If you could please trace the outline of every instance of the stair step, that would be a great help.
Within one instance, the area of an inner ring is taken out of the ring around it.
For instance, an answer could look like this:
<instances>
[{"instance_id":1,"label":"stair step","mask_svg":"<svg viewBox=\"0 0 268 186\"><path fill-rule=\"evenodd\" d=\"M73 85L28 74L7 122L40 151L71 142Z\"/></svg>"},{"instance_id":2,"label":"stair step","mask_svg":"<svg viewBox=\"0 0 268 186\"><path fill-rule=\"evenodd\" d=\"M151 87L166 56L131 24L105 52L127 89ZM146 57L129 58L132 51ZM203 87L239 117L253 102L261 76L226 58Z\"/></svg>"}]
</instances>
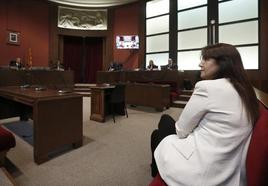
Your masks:
<instances>
[{"instance_id":1,"label":"stair step","mask_svg":"<svg viewBox=\"0 0 268 186\"><path fill-rule=\"evenodd\" d=\"M184 108L185 106L185 104L177 104L173 103L172 102L171 107L180 108Z\"/></svg>"},{"instance_id":2,"label":"stair step","mask_svg":"<svg viewBox=\"0 0 268 186\"><path fill-rule=\"evenodd\" d=\"M187 104L187 101L179 100L175 100L177 101L173 101L173 103L178 104Z\"/></svg>"},{"instance_id":3,"label":"stair step","mask_svg":"<svg viewBox=\"0 0 268 186\"><path fill-rule=\"evenodd\" d=\"M194 90L183 90L182 89L181 94L186 95L192 95L193 91Z\"/></svg>"},{"instance_id":4,"label":"stair step","mask_svg":"<svg viewBox=\"0 0 268 186\"><path fill-rule=\"evenodd\" d=\"M187 103L187 101L176 100L178 101L174 101L171 106L174 107L180 108L184 108Z\"/></svg>"},{"instance_id":5,"label":"stair step","mask_svg":"<svg viewBox=\"0 0 268 186\"><path fill-rule=\"evenodd\" d=\"M183 94L179 95L182 97L186 97L190 98L191 96L192 95Z\"/></svg>"},{"instance_id":6,"label":"stair step","mask_svg":"<svg viewBox=\"0 0 268 186\"><path fill-rule=\"evenodd\" d=\"M74 92L78 93L79 94L83 95L83 97L90 97L91 95L91 87L96 85L97 84L82 83L76 83L74 86Z\"/></svg>"},{"instance_id":7,"label":"stair step","mask_svg":"<svg viewBox=\"0 0 268 186\"><path fill-rule=\"evenodd\" d=\"M178 99L176 100L184 101L188 101L190 99L191 95L186 95L182 94L184 95L179 95Z\"/></svg>"},{"instance_id":8,"label":"stair step","mask_svg":"<svg viewBox=\"0 0 268 186\"><path fill-rule=\"evenodd\" d=\"M80 88L75 87L74 90L77 91L91 91L91 89L89 88L82 88L78 87Z\"/></svg>"},{"instance_id":9,"label":"stair step","mask_svg":"<svg viewBox=\"0 0 268 186\"><path fill-rule=\"evenodd\" d=\"M78 87L89 87L96 86L96 84L82 83L77 83L73 86Z\"/></svg>"},{"instance_id":10,"label":"stair step","mask_svg":"<svg viewBox=\"0 0 268 186\"><path fill-rule=\"evenodd\" d=\"M91 97L91 93L89 92L79 92L75 91L75 93L82 95L84 96L82 97Z\"/></svg>"}]
</instances>

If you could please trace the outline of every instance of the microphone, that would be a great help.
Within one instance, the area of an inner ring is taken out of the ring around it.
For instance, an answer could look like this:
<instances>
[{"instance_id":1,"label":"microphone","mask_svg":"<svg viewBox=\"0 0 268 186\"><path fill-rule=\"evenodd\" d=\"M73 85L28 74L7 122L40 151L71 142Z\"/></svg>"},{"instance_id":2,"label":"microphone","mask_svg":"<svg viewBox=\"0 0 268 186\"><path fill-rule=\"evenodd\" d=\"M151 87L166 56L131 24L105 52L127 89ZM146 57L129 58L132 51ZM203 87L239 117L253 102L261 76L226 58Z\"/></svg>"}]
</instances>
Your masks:
<instances>
[{"instance_id":1,"label":"microphone","mask_svg":"<svg viewBox=\"0 0 268 186\"><path fill-rule=\"evenodd\" d=\"M58 76L60 80L60 81L62 84L61 88L58 90L58 93L62 93L60 94L72 92L71 88L70 87L67 83L65 78L64 77L63 78L64 74L63 75L64 71L59 71L56 73L59 73L59 76Z\"/></svg>"},{"instance_id":2,"label":"microphone","mask_svg":"<svg viewBox=\"0 0 268 186\"><path fill-rule=\"evenodd\" d=\"M21 81L22 79L22 85L19 86L22 88L29 88L31 83L30 84L31 74L29 72L25 71L20 71L19 73L18 71Z\"/></svg>"}]
</instances>

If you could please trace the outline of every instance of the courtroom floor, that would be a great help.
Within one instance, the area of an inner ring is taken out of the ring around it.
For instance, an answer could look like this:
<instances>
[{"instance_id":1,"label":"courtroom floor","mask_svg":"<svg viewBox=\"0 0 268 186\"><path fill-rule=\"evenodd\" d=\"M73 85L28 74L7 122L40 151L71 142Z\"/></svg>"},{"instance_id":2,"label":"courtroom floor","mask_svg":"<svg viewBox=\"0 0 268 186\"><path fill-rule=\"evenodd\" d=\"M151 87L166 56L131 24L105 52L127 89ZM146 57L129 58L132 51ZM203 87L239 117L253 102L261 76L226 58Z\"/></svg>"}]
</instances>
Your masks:
<instances>
[{"instance_id":1,"label":"courtroom floor","mask_svg":"<svg viewBox=\"0 0 268 186\"><path fill-rule=\"evenodd\" d=\"M150 152L150 134L155 129L162 114L170 114L174 119L178 118L182 110L179 108L171 108L162 112L158 112L151 108L143 107L127 107L128 111L129 117L121 116L116 116L116 123L114 123L112 117L108 116L105 123L101 123L89 120L90 114L90 97L83 97L83 146L77 149L70 150L52 158L48 162L38 165L33 162L33 147L16 135L16 147L10 150L8 154L8 158L21 174L14 174L15 181L22 186L79 186L142 186L147 185L151 181L150 170L151 153ZM1 124L9 122L8 120L0 120ZM13 121L19 118L12 118Z\"/></svg>"}]
</instances>

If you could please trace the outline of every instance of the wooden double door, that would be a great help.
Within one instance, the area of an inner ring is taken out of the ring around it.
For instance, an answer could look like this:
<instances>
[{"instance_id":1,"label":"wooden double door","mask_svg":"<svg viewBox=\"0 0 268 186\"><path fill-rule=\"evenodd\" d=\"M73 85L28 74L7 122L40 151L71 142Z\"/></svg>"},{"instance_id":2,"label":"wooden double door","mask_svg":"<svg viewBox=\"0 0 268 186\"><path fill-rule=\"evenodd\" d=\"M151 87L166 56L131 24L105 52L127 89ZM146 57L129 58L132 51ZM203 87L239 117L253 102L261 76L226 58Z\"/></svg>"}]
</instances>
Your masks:
<instances>
[{"instance_id":1,"label":"wooden double door","mask_svg":"<svg viewBox=\"0 0 268 186\"><path fill-rule=\"evenodd\" d=\"M74 71L74 79L75 83L96 83L96 72L102 70L103 60L103 39L105 38L99 37L82 37L68 36L64 36L63 41L63 64L65 69L69 69Z\"/></svg>"}]
</instances>

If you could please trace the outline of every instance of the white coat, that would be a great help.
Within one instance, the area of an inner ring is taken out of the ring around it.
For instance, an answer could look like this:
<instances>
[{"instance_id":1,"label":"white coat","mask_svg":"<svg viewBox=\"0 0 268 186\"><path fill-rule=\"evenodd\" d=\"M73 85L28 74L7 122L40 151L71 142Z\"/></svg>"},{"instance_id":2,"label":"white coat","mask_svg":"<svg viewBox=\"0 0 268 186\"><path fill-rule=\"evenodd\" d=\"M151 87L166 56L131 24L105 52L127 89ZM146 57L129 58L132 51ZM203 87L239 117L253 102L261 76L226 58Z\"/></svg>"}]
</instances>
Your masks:
<instances>
[{"instance_id":1,"label":"white coat","mask_svg":"<svg viewBox=\"0 0 268 186\"><path fill-rule=\"evenodd\" d=\"M241 186L246 185L245 172L245 162L247 150L252 130L252 126L248 119L240 97L228 79L223 78L221 79L200 81L196 85L193 94L183 111L179 119L176 123L176 129L177 135L170 135L163 139L156 149L154 154L159 172L164 181L171 186Z\"/></svg>"}]
</instances>

